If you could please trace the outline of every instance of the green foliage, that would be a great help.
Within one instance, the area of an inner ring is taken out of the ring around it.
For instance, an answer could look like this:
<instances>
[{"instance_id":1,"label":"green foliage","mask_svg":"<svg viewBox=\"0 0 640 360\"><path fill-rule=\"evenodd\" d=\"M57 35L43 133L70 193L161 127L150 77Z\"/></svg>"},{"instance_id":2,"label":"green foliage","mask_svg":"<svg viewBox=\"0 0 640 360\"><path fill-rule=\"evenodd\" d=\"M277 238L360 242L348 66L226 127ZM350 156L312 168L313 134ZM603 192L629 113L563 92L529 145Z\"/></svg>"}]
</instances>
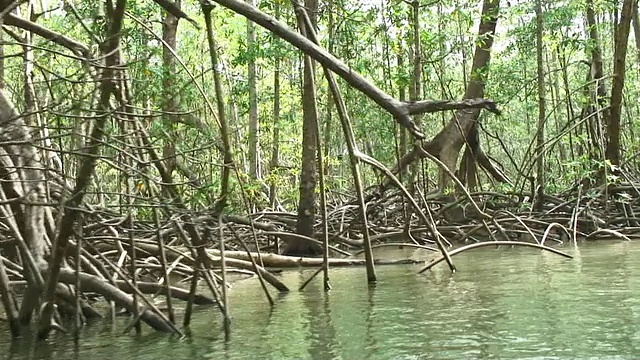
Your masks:
<instances>
[{"instance_id":1,"label":"green foliage","mask_svg":"<svg viewBox=\"0 0 640 360\"><path fill-rule=\"evenodd\" d=\"M248 99L247 62L254 59L258 69L258 94L263 180L250 182L245 178L232 180L232 210L245 211L241 194L264 207L269 185L276 185L281 201L296 204L301 147L301 55L295 48L256 26L256 48L249 52L246 45L246 19L218 6L213 11L215 34L221 66L211 70L205 32L182 20L179 24L176 71L167 71L162 62L162 45L155 35L161 35L163 13L153 0L129 2L127 11L153 29L153 35L127 16L122 35L122 61L126 64L131 104L139 114L153 147L160 155L166 143L173 143L184 165L196 174L201 183L195 188L183 174L173 171L180 193L193 208L208 208L214 201L220 186L221 143L217 121L212 71L223 74L223 90L236 164L242 175L248 148ZM584 124L567 131L580 117L582 108L591 101L584 91L593 43L587 39L583 23L584 1L546 2L544 14L544 44L549 116L546 126L548 139L559 138L547 147L548 189L559 190L608 165L590 155L591 140ZM536 130L537 107L535 50L536 28L531 1L502 6L490 66L480 70L479 77L486 79L485 96L498 102L504 116L482 115L480 140L486 153L520 184L529 176L527 167ZM402 88L407 95L413 80L411 6L403 1L376 2L334 0L323 5L319 14L319 34L322 46L331 46L334 54L386 92L398 96ZM478 2L448 0L428 4L421 2L419 22L424 99L460 99L464 93L475 48L480 40L476 38L479 11ZM96 85L84 65L65 49L39 37L34 37L36 93L51 111L46 121L59 149L81 150L88 125L80 117L94 115ZM359 147L392 168L397 159L398 125L380 107L339 79ZM142 175L161 182L149 159L135 151L123 152L132 131L113 121L106 128L111 140L101 154L108 159L98 163L99 188L108 193L121 191L122 169L137 163L145 164ZM91 34L82 27L69 7L39 18L37 23L89 46L95 54L105 32L105 18L98 16L98 3L76 1L75 10ZM334 110L327 145L327 189L348 192L352 186L342 130ZM637 104L632 100L640 95L640 73L637 63L629 59L625 129L638 128ZM280 167L270 168L274 119L273 115L275 59L280 61ZM5 81L14 98L22 98L24 82L20 56L5 58ZM166 100L163 79L171 76L179 107L175 121L165 121L161 111ZM323 132L328 118L329 90L319 66L317 74L320 127ZM615 27L603 20L598 27L602 41L606 75L611 75L612 33ZM426 135L435 136L452 114L425 115L421 125ZM595 2L597 17L607 20L615 3L603 0ZM506 193L519 190L492 182L485 174L481 174L481 186ZM295 28L295 18L288 2L280 0L282 21ZM185 2L183 9L204 28L198 4ZM69 177L73 177L79 157L70 153L63 155ZM632 154L640 151L634 133L628 133L623 146ZM364 166L365 187L380 181L376 172ZM15 41L5 45L5 54L20 54L22 47ZM260 8L273 15L274 1L259 1ZM431 165L425 175L434 181L436 168ZM101 198L109 204L119 201L114 195ZM329 14L335 23L329 27Z\"/></svg>"}]
</instances>

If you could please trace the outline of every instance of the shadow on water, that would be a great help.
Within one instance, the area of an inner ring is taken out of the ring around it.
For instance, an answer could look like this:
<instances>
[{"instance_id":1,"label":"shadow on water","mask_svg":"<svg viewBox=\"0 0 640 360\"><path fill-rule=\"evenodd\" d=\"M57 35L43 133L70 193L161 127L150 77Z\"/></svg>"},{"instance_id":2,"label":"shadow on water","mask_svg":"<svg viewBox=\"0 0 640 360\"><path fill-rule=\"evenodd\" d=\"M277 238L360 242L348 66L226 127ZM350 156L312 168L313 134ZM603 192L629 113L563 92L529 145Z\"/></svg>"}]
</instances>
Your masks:
<instances>
[{"instance_id":1,"label":"shadow on water","mask_svg":"<svg viewBox=\"0 0 640 360\"><path fill-rule=\"evenodd\" d=\"M178 339L146 330L139 336L121 334L128 319L118 319L116 325L105 322L94 323L82 330L80 342L75 346L72 336L56 335L49 342L36 344L32 339L22 339L12 343L6 330L0 336L0 355L10 360L113 359L138 359L169 360L218 358L233 359L508 359L540 359L591 358L628 359L638 357L640 338L640 245L633 243L599 243L564 249L576 256L572 261L532 249L506 248L480 250L456 257L457 273L452 276L444 265L422 275L415 275L420 266L382 266L378 268L379 282L369 287L364 268L331 268L332 291L323 292L321 280L315 280L302 292L295 291L278 298L274 308L270 308L255 279L236 283L229 295L232 318L231 338L225 343L220 313L214 308L200 308L194 316L190 338ZM313 271L283 271L280 279L292 288L297 288ZM420 256L413 250L404 249L393 253L377 254L389 257Z\"/></svg>"}]
</instances>

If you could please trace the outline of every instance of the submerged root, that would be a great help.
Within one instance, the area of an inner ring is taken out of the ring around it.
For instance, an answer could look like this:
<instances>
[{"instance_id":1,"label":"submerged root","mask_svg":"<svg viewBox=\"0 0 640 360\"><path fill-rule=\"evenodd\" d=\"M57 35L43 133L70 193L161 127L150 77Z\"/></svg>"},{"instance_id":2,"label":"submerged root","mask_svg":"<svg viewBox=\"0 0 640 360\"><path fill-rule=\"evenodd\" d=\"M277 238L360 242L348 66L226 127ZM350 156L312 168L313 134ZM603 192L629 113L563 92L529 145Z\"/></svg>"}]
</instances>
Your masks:
<instances>
[{"instance_id":1,"label":"submerged root","mask_svg":"<svg viewBox=\"0 0 640 360\"><path fill-rule=\"evenodd\" d=\"M73 271L66 269L61 269L59 278L60 282L68 284L75 284L79 278L81 288L85 291L95 292L99 294L109 301L113 301L119 306L124 308L131 313L138 313L141 320L154 329L165 332L173 332L175 328L156 313L140 305L135 306L132 296L103 280L95 276L84 273L77 274Z\"/></svg>"},{"instance_id":2,"label":"submerged root","mask_svg":"<svg viewBox=\"0 0 640 360\"><path fill-rule=\"evenodd\" d=\"M137 316L134 321L142 321L154 329L165 332L177 332L174 322L154 306L147 297L167 296L187 302L187 309L192 305L216 305L224 310L220 300L222 286L231 286L220 278L223 257L227 272L259 275L262 280L280 292L288 292L289 288L275 273L277 269L308 267L324 269L325 260L317 257L283 256L274 251L280 244L291 240L308 241L303 237L287 236L294 233L295 215L287 213L266 211L245 217L226 215L224 225L217 216L205 212L184 217L170 217L155 224L130 219L107 211L90 209L80 232L82 248L75 254L69 254L60 274L55 294L61 313L74 315L78 308L84 320L103 316L91 304L97 295ZM367 206L368 228L363 228L356 207L346 197L327 216L329 235L336 257L326 259L329 267L365 265L365 260L356 257L362 247L364 230L372 233L373 249L385 247L406 247L423 252L414 259L376 260L376 264L420 263L432 259L421 271L425 271L440 263L445 257L433 258L432 254L438 250L435 245L435 236L441 236L445 243L460 247L447 252L452 256L484 246L526 246L570 257L550 246L571 242L609 238L630 240L640 233L640 219L634 215L640 213L640 194L633 192L637 185L623 185L607 188L609 196L604 198L605 190L585 201L579 192L546 197L541 211L533 211L533 204L524 194L471 193L472 206L468 197L457 199L434 194L420 198L425 213L431 213L431 226L404 209L401 194L390 191L369 196ZM27 277L22 263L1 258L9 281L4 286L21 281L30 284L35 277ZM224 258L218 247L219 242L211 234L226 237ZM205 280L209 293L202 293L197 283ZM202 235L198 242L190 241L188 237ZM77 247L79 243L73 240L70 246ZM168 313L173 313L168 301ZM323 235L318 227L318 238ZM181 233L181 227L190 231ZM72 269L78 265L79 273ZM81 293L75 294L78 285Z\"/></svg>"}]
</instances>

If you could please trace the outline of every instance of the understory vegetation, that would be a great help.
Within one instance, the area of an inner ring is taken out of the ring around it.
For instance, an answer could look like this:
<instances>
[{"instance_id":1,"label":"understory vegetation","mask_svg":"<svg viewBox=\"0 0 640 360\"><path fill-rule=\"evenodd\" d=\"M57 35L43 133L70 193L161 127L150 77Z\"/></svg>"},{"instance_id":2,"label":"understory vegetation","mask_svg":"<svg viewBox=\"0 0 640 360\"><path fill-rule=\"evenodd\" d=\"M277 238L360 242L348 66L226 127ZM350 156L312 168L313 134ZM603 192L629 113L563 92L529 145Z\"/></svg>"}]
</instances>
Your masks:
<instances>
[{"instance_id":1,"label":"understory vegetation","mask_svg":"<svg viewBox=\"0 0 640 360\"><path fill-rule=\"evenodd\" d=\"M189 323L194 304L217 306L229 327L226 296L229 272L256 275L264 289L267 306L274 306L273 292L290 292L275 270L305 266L316 267L328 291L331 266L366 266L366 281L376 282L376 265L420 262L424 271L443 261L455 271L453 255L482 246L528 246L566 256L557 246L599 239L630 240L640 232L640 189L637 139L640 87L640 25L637 1L569 0L565 1L319 0L206 0L6 1L0 1L0 294L12 336L20 337L36 322L40 339L73 326L76 334L87 318L105 316L92 305L96 297L105 299L114 314L122 308L131 314L130 330L144 323L155 329L180 334ZM376 260L375 248L401 245L434 253L423 260ZM166 299L161 310L153 297Z\"/></svg>"}]
</instances>

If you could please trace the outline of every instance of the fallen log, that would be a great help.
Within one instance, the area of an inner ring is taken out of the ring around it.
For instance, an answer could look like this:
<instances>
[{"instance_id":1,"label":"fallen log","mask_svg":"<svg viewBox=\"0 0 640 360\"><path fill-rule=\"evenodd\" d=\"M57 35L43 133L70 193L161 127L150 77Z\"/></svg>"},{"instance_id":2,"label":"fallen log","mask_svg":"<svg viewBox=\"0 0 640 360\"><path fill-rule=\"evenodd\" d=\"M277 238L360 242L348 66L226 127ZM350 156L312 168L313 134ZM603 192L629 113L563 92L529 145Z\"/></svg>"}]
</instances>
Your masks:
<instances>
[{"instance_id":1,"label":"fallen log","mask_svg":"<svg viewBox=\"0 0 640 360\"><path fill-rule=\"evenodd\" d=\"M465 251L485 246L507 245L514 246L520 246L533 247L539 249L548 251L564 257L572 259L573 256L547 246L531 243L518 242L514 241L493 241L487 242L477 243L461 247L449 252L449 255L452 256L456 255ZM445 260L446 259L442 256L431 262L419 271L418 274L422 273L430 269L437 264Z\"/></svg>"},{"instance_id":2,"label":"fallen log","mask_svg":"<svg viewBox=\"0 0 640 360\"><path fill-rule=\"evenodd\" d=\"M299 257L274 254L262 254L262 260L265 267L270 268L288 268L317 267L323 265L323 258L307 257ZM365 259L347 258L329 258L328 260L330 267L362 266L366 265ZM374 259L375 265L387 265L408 264L423 263L423 261L408 259L387 260L385 259ZM245 252L239 252L225 251L225 256L229 256L235 260L249 261L249 255ZM255 260L258 261L258 253L251 253ZM207 249L214 256L217 250ZM228 254L233 252L233 256Z\"/></svg>"},{"instance_id":3,"label":"fallen log","mask_svg":"<svg viewBox=\"0 0 640 360\"><path fill-rule=\"evenodd\" d=\"M131 313L135 313L134 301L132 296L96 276L84 273L79 273L80 286L83 290L98 293L104 297L109 301L113 301L119 306L123 307ZM174 332L174 328L169 323L153 312L139 304L137 311L139 313L140 319L156 330L166 332ZM75 285L77 277L75 271L65 268L60 268L59 281L66 284Z\"/></svg>"},{"instance_id":4,"label":"fallen log","mask_svg":"<svg viewBox=\"0 0 640 360\"><path fill-rule=\"evenodd\" d=\"M255 252L248 254L244 251L225 251L225 256L228 264L238 268L248 270L253 272L253 267L249 262L251 256L258 263L262 262L263 270L267 271L263 268L287 268L316 267L323 264L323 259L318 257L305 257L289 256L270 253L259 254ZM180 246L164 246L167 253L167 257L170 261L174 261L180 258L185 260L192 265L194 260L188 253L188 249ZM349 258L329 258L329 265L333 267L352 266L361 266L365 265L365 259ZM160 253L157 244L143 240L136 241L137 248L151 255L155 256ZM379 259L374 259L375 264L382 265L411 264L421 263L424 261L409 259L399 259L395 260ZM206 249L207 254L212 257L215 264L220 266L220 252L215 249ZM107 249L104 245L96 246L101 249ZM243 261L248 263L234 262L233 260ZM280 289L280 285L273 284L273 286ZM127 248L128 244L123 242L122 245ZM278 282L277 278L272 278Z\"/></svg>"},{"instance_id":5,"label":"fallen log","mask_svg":"<svg viewBox=\"0 0 640 360\"><path fill-rule=\"evenodd\" d=\"M195 261L188 253L186 248L175 247L169 246L165 246L166 254L168 260L173 261L180 258L188 262L193 265ZM263 267L258 266L258 270L261 276L275 288L282 292L287 292L289 291L288 287ZM230 266L252 271L253 273L254 269L253 265L248 261L237 259L232 256L226 255L229 253L243 253L238 251L225 251L226 258L225 262ZM141 241L136 243L136 246L147 253L157 255L160 251L157 244ZM220 257L210 249L206 249L208 255L213 257L212 262L216 265L220 265L221 263ZM127 246L129 245L123 242L123 246Z\"/></svg>"}]
</instances>

